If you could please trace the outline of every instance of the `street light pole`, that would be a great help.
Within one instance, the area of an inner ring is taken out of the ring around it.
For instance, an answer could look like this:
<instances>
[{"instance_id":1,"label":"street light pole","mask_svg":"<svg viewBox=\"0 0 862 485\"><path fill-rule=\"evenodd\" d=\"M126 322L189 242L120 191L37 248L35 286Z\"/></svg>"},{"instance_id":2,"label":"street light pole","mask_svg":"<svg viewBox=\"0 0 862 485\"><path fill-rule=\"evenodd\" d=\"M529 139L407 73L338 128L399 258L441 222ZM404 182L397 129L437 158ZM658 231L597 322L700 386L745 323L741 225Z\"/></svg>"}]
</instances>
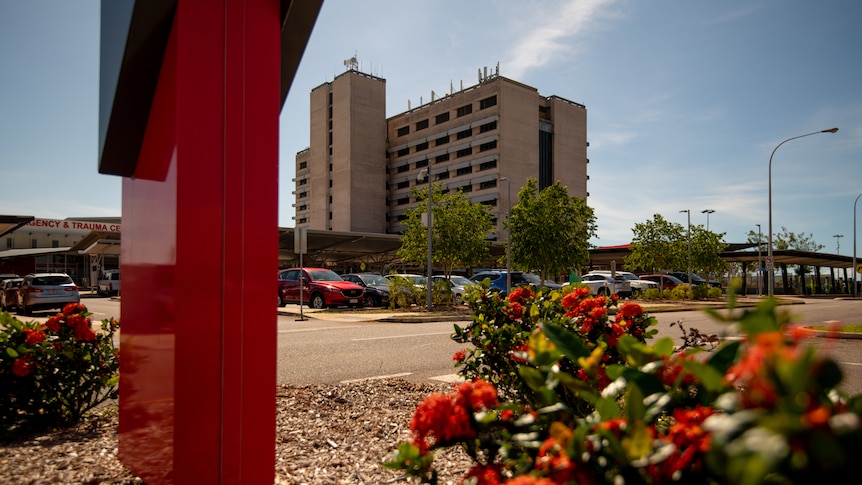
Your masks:
<instances>
[{"instance_id":1,"label":"street light pole","mask_svg":"<svg viewBox=\"0 0 862 485\"><path fill-rule=\"evenodd\" d=\"M429 312L432 311L432 297L433 275L432 265L433 261L432 254L432 187L432 180L430 168L429 167L418 174L417 181L422 182L423 178L427 178L427 184L428 188L427 197L427 246L428 246L426 287L427 289L427 308Z\"/></svg>"},{"instance_id":2,"label":"street light pole","mask_svg":"<svg viewBox=\"0 0 862 485\"><path fill-rule=\"evenodd\" d=\"M687 270L688 274L688 284L693 291L692 277L691 258L691 235L690 214L690 210L679 210L680 213L684 212L687 213L688 219L687 232L688 254L687 256L688 266Z\"/></svg>"},{"instance_id":3,"label":"street light pole","mask_svg":"<svg viewBox=\"0 0 862 485\"><path fill-rule=\"evenodd\" d=\"M768 297L774 296L774 273L773 266L774 262L773 255L773 243L772 230L773 226L772 219L772 160L775 153L780 146L789 141L808 136L823 133L836 133L839 129L837 127L829 129L813 132L789 138L779 143L773 150L770 156L768 171L768 252L767 259L768 281Z\"/></svg>"},{"instance_id":4,"label":"street light pole","mask_svg":"<svg viewBox=\"0 0 862 485\"><path fill-rule=\"evenodd\" d=\"M837 255L840 254L840 238L845 236L841 234L837 234L832 236L832 237L836 238L836 253Z\"/></svg>"},{"instance_id":5,"label":"street light pole","mask_svg":"<svg viewBox=\"0 0 862 485\"><path fill-rule=\"evenodd\" d=\"M856 209L857 203L860 197L862 197L862 192L856 198L854 202L853 217L853 266L852 270L853 280L853 296L856 297L858 296L857 284L856 253Z\"/></svg>"},{"instance_id":6,"label":"street light pole","mask_svg":"<svg viewBox=\"0 0 862 485\"><path fill-rule=\"evenodd\" d=\"M706 226L706 230L709 231L709 215L715 212L715 210L711 209L706 209L702 211L701 212L706 214L707 220L706 218L707 223Z\"/></svg>"},{"instance_id":7,"label":"street light pole","mask_svg":"<svg viewBox=\"0 0 862 485\"><path fill-rule=\"evenodd\" d=\"M507 211L506 216L507 226L506 253L507 262L506 265L506 295L511 294L511 226L510 222L511 200L511 180L507 177L500 177L499 180L507 182Z\"/></svg>"},{"instance_id":8,"label":"street light pole","mask_svg":"<svg viewBox=\"0 0 862 485\"><path fill-rule=\"evenodd\" d=\"M758 252L758 264L757 268L758 274L758 296L762 296L762 277L763 273L762 269L761 254L762 239L761 232L761 224L755 224L758 228L757 250Z\"/></svg>"}]
</instances>

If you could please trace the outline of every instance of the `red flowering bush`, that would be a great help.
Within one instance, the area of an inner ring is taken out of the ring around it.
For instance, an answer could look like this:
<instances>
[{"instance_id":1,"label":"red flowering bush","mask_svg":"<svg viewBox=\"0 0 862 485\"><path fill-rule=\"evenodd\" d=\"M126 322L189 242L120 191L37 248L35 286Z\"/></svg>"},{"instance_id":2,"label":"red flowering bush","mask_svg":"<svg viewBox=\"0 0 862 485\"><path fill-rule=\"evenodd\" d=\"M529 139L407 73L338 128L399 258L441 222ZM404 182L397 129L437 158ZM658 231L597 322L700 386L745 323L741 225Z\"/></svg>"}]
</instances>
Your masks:
<instances>
[{"instance_id":1,"label":"red flowering bush","mask_svg":"<svg viewBox=\"0 0 862 485\"><path fill-rule=\"evenodd\" d=\"M514 302L486 303L491 315L476 315L473 322L488 326L493 322L532 328L525 336L507 329L510 339L493 339L495 333L484 327L477 330L480 353L465 350L459 364L473 365L476 359L485 358L482 366L473 367L477 377L465 385L491 397L491 384L477 375L486 370L492 379L509 386L508 400L485 399L480 406L468 405L460 389L446 399L431 396L417 408L417 417L435 408L432 432L414 430L414 440L401 444L385 466L407 472L424 483L437 483L433 465L434 449L462 445L475 462L459 483L474 485L505 484L733 484L842 482L855 471L854 459L862 453L862 395L848 396L838 388L843 376L837 364L803 343L804 334L788 330L789 316L778 312L775 300L766 300L757 307L736 313L730 291L730 311L726 317L711 311L715 318L739 325L741 339L724 341L712 352L689 348L677 349L668 337L646 345L627 321L635 322L645 315L634 307L619 308L613 322L600 310L605 304L568 294L513 295ZM519 354L524 361L503 363L530 384L523 387L494 367L486 352L502 360L506 354L486 346L486 342L503 343L510 341L509 352ZM572 394L590 405L591 411L584 413L565 402ZM454 336L472 336L468 330L459 330ZM556 308L557 314L542 309Z\"/></svg>"},{"instance_id":2,"label":"red flowering bush","mask_svg":"<svg viewBox=\"0 0 862 485\"><path fill-rule=\"evenodd\" d=\"M629 335L642 343L655 334L655 319L646 314L637 303L625 302L618 308L617 295L592 297L587 286L566 286L563 291L533 290L529 285L513 289L507 299L500 299L497 293L475 287L466 299L474 312L472 324L464 328L456 325L452 340L472 345L454 356L460 376L467 380L480 378L493 384L504 398L524 400L530 404L539 404L533 399L542 397L534 392L535 385L543 385L528 362L530 339L541 331L542 322L557 325L579 337L587 354L583 361L561 360L559 364L563 370L575 376L587 386L601 390L610 383L605 372L606 366L624 363L617 348L621 335ZM591 406L578 396L579 391L573 391L566 387L558 387L559 398L582 414L592 412Z\"/></svg>"},{"instance_id":3,"label":"red flowering bush","mask_svg":"<svg viewBox=\"0 0 862 485\"><path fill-rule=\"evenodd\" d=\"M114 319L102 321L101 332L95 331L91 325L90 314L84 305L73 302L42 324L35 322L21 322L5 312L0 315L0 438L9 438L48 428L68 425L77 421L89 410L107 400L117 398L119 352L112 341L119 325Z\"/></svg>"}]
</instances>

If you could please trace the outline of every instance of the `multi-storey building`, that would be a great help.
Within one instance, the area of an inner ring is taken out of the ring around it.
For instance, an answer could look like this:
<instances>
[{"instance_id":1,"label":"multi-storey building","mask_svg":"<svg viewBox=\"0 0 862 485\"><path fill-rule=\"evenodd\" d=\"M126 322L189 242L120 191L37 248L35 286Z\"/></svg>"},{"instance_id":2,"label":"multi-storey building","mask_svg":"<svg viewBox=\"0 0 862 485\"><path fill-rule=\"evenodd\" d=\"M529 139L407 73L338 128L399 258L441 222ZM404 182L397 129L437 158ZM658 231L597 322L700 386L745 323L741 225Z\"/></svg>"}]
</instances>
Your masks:
<instances>
[{"instance_id":1,"label":"multi-storey building","mask_svg":"<svg viewBox=\"0 0 862 485\"><path fill-rule=\"evenodd\" d=\"M480 74L478 84L456 91L389 118L385 119L385 79L362 73L352 65L346 72L311 91L310 147L296 155L295 226L344 232L399 233L407 210L418 202L411 195L412 187L428 183L424 177L429 169L434 183L450 191L462 190L472 201L492 205L500 233L507 209L515 204L518 191L528 178L538 179L540 189L558 182L568 187L570 196L587 197L587 167L586 106L556 96L542 97L537 89L496 74Z\"/></svg>"}]
</instances>

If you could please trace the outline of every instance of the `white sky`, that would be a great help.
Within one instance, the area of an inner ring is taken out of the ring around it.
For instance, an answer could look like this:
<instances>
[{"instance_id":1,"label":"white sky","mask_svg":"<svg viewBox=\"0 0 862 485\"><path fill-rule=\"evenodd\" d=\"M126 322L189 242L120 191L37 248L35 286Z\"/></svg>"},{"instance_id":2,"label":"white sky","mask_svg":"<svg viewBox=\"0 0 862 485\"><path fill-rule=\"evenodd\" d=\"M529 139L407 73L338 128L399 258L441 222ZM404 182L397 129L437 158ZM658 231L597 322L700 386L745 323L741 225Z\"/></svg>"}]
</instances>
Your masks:
<instances>
[{"instance_id":1,"label":"white sky","mask_svg":"<svg viewBox=\"0 0 862 485\"><path fill-rule=\"evenodd\" d=\"M630 243L633 225L659 215L685 226L690 209L692 225L707 223L704 209L712 209L708 228L725 234L725 242L742 242L759 223L766 238L768 219L768 164L773 148L788 138L837 126L838 134L819 134L782 144L773 157L773 230L812 234L828 253L853 254L855 203L862 188L862 3L855 0L728 0L720 2L695 2L688 0L436 0L421 2L385 0L326 0L281 116L279 226L292 227L294 154L308 146L309 91L344 71L344 59L357 55L362 69L386 79L388 116L430 100L432 90L439 94L477 83L477 70L500 63L500 74L537 88L542 95L556 95L585 105L588 111L589 205L596 210L600 246ZM99 0L0 0L0 214L57 218L120 215L120 178L97 173L98 133Z\"/></svg>"}]
</instances>

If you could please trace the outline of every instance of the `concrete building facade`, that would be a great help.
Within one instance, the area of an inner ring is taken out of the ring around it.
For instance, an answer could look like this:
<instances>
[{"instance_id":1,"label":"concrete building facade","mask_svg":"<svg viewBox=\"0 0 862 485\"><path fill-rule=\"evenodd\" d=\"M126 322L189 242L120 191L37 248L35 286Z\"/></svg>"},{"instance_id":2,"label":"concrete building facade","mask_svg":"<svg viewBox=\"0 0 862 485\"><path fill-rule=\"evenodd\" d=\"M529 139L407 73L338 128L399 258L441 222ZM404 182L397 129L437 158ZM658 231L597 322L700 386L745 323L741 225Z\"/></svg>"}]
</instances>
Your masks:
<instances>
[{"instance_id":1,"label":"concrete building facade","mask_svg":"<svg viewBox=\"0 0 862 485\"><path fill-rule=\"evenodd\" d=\"M332 81L312 90L310 108L310 146L296 155L295 226L321 230L396 234L401 232L407 210L418 203L410 192L413 187L428 183L422 176L430 170L432 182L449 191L461 190L471 201L492 205L499 235L508 208L517 203L517 194L528 178L538 179L540 189L559 182L567 187L570 196L588 197L586 106L556 96L542 97L537 89L493 73L480 75L478 84L448 94L389 118L385 118L385 80L359 71L353 66Z\"/></svg>"}]
</instances>

